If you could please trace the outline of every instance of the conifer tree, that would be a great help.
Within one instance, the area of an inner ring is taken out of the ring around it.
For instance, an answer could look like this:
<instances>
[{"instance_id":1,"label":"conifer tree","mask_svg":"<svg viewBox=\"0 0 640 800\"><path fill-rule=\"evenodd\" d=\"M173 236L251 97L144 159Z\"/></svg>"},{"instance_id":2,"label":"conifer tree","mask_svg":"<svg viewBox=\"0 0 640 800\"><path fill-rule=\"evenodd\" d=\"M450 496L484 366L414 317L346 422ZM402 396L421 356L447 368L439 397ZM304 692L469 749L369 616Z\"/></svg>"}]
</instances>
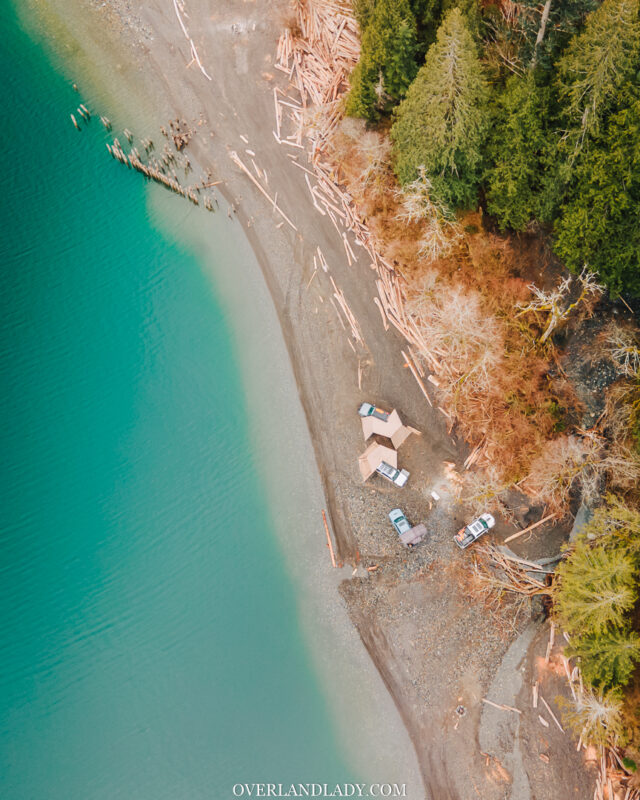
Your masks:
<instances>
[{"instance_id":1,"label":"conifer tree","mask_svg":"<svg viewBox=\"0 0 640 800\"><path fill-rule=\"evenodd\" d=\"M442 9L443 0L410 0L412 10L415 16L418 25L422 26L432 24L440 17Z\"/></svg>"},{"instance_id":2,"label":"conifer tree","mask_svg":"<svg viewBox=\"0 0 640 800\"><path fill-rule=\"evenodd\" d=\"M514 74L508 81L504 91L499 97L496 104L496 120L490 135L488 145L488 159L491 164L487 172L487 211L496 216L501 229L509 228L521 232L532 219L546 216L543 192L545 161L551 158L551 146L548 117L549 91L547 87L537 87L533 73L528 73L524 78Z\"/></svg>"},{"instance_id":3,"label":"conifer tree","mask_svg":"<svg viewBox=\"0 0 640 800\"><path fill-rule=\"evenodd\" d=\"M482 148L488 121L488 90L474 42L460 10L454 7L447 15L438 31L436 42L429 49L424 64L410 88L406 98L398 107L391 135L394 147L395 171L402 185L415 180L423 166L439 201L451 207L471 206L475 201L482 163Z\"/></svg>"},{"instance_id":4,"label":"conifer tree","mask_svg":"<svg viewBox=\"0 0 640 800\"><path fill-rule=\"evenodd\" d=\"M349 115L374 120L385 110L403 97L417 72L415 57L417 46L416 22L408 0L377 0L372 7L360 2L358 16L363 26L360 59L351 76L351 89L347 99L346 111Z\"/></svg>"},{"instance_id":5,"label":"conifer tree","mask_svg":"<svg viewBox=\"0 0 640 800\"><path fill-rule=\"evenodd\" d=\"M518 0L516 13L508 13L506 4L483 4L485 23L491 34L488 43L489 48L499 59L509 75L514 71L521 73L534 66L544 71L551 70L555 61L573 35L582 28L587 15L599 5L599 0L548 0L544 3L539 0Z\"/></svg>"},{"instance_id":6,"label":"conifer tree","mask_svg":"<svg viewBox=\"0 0 640 800\"><path fill-rule=\"evenodd\" d=\"M442 19L451 8L456 7L460 8L467 18L467 22L476 28L479 21L479 4L474 0L409 0L416 19L418 29L419 51L423 59L429 46L435 41L437 32Z\"/></svg>"},{"instance_id":7,"label":"conifer tree","mask_svg":"<svg viewBox=\"0 0 640 800\"><path fill-rule=\"evenodd\" d=\"M363 34L367 27L372 15L375 4L375 0L353 0L352 5L354 15L360 28L361 35Z\"/></svg>"},{"instance_id":8,"label":"conifer tree","mask_svg":"<svg viewBox=\"0 0 640 800\"><path fill-rule=\"evenodd\" d=\"M579 271L585 263L596 272L614 295L623 292L640 295L640 90L625 83L619 94L624 107L613 113L605 123L602 131L594 136L588 151L584 153L574 168L572 181L555 227L555 250L572 271Z\"/></svg>"},{"instance_id":9,"label":"conifer tree","mask_svg":"<svg viewBox=\"0 0 640 800\"><path fill-rule=\"evenodd\" d=\"M640 560L640 511L631 508L620 498L610 493L605 499L606 503L595 509L592 517L582 530L583 535L588 536L590 542L600 544L605 546L625 549L635 558Z\"/></svg>"},{"instance_id":10,"label":"conifer tree","mask_svg":"<svg viewBox=\"0 0 640 800\"><path fill-rule=\"evenodd\" d=\"M625 79L637 70L640 45L640 22L638 18L640 0L604 0L598 9L591 13L586 21L585 30L573 39L558 64L558 91L567 127L567 138L570 160L582 149L586 140L598 131L605 113L614 95Z\"/></svg>"},{"instance_id":11,"label":"conifer tree","mask_svg":"<svg viewBox=\"0 0 640 800\"><path fill-rule=\"evenodd\" d=\"M637 633L628 629L612 629L607 632L572 639L570 653L580 658L583 677L591 686L602 689L625 686L630 680L635 665L640 659L640 638Z\"/></svg>"},{"instance_id":12,"label":"conifer tree","mask_svg":"<svg viewBox=\"0 0 640 800\"><path fill-rule=\"evenodd\" d=\"M637 600L636 563L626 550L601 546L592 547L586 539L580 539L569 557L557 567L553 593L556 611L562 624L571 635L584 636L604 634L612 628L624 628L627 622L627 615Z\"/></svg>"}]
</instances>

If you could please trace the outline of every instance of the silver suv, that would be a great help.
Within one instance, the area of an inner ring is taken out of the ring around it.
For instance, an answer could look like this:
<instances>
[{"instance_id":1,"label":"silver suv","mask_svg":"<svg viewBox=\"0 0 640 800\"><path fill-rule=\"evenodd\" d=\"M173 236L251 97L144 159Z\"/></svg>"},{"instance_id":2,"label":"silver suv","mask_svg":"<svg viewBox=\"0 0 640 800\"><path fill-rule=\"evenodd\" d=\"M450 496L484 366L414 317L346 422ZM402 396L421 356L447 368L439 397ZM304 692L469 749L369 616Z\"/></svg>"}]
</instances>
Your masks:
<instances>
[{"instance_id":1,"label":"silver suv","mask_svg":"<svg viewBox=\"0 0 640 800\"><path fill-rule=\"evenodd\" d=\"M399 487L403 487L406 483L410 474L407 470L400 470L392 466L383 460L375 471Z\"/></svg>"}]
</instances>

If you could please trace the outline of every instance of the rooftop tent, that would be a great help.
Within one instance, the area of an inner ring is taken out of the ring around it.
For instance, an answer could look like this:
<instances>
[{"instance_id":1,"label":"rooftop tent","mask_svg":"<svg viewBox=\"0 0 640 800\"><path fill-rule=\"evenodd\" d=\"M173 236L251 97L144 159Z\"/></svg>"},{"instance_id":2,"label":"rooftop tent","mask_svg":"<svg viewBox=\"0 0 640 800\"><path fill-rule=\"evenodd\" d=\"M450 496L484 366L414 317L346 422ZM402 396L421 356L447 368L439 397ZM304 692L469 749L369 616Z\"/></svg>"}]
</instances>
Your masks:
<instances>
[{"instance_id":1,"label":"rooftop tent","mask_svg":"<svg viewBox=\"0 0 640 800\"><path fill-rule=\"evenodd\" d=\"M382 461L384 461L397 469L397 452L391 448L373 441L358 460L361 474L364 481L368 480L375 471Z\"/></svg>"},{"instance_id":2,"label":"rooftop tent","mask_svg":"<svg viewBox=\"0 0 640 800\"><path fill-rule=\"evenodd\" d=\"M402 444L411 433L420 434L417 430L408 426L404 426L397 411L395 409L389 414L389 418L385 421L373 416L362 418L362 423L364 438L366 440L370 438L374 433L385 437L391 440L396 449Z\"/></svg>"},{"instance_id":3,"label":"rooftop tent","mask_svg":"<svg viewBox=\"0 0 640 800\"><path fill-rule=\"evenodd\" d=\"M406 546L412 546L422 542L427 534L427 529L425 525L421 523L400 535L401 542Z\"/></svg>"}]
</instances>

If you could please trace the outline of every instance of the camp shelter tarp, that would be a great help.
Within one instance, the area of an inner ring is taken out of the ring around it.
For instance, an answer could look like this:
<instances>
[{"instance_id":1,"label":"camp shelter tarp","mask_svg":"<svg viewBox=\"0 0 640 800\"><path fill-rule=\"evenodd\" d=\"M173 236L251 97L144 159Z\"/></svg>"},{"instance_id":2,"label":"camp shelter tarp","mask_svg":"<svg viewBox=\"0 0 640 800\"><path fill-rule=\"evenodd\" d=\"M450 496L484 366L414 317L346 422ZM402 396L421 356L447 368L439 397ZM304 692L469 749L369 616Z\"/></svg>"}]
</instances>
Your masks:
<instances>
[{"instance_id":1,"label":"camp shelter tarp","mask_svg":"<svg viewBox=\"0 0 640 800\"><path fill-rule=\"evenodd\" d=\"M397 469L397 452L391 448L373 441L362 455L358 459L360 471L364 481L368 480L375 471L382 461L384 461Z\"/></svg>"},{"instance_id":2,"label":"camp shelter tarp","mask_svg":"<svg viewBox=\"0 0 640 800\"><path fill-rule=\"evenodd\" d=\"M365 441L369 439L374 433L385 437L391 440L396 449L402 444L411 433L420 434L417 430L408 426L404 426L397 411L394 408L389 415L388 419L385 421L373 416L366 417L362 418L362 426Z\"/></svg>"}]
</instances>

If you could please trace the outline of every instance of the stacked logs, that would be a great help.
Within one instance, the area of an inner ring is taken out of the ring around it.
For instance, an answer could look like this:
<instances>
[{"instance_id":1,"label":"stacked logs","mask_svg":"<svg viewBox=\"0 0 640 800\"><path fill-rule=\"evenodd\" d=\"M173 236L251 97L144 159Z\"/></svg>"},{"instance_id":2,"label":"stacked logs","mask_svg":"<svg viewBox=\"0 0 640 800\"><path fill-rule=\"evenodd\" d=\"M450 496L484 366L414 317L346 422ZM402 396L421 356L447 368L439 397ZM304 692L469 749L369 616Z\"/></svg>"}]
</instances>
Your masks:
<instances>
[{"instance_id":1,"label":"stacked logs","mask_svg":"<svg viewBox=\"0 0 640 800\"><path fill-rule=\"evenodd\" d=\"M287 74L299 98L292 97L279 89L274 90L276 128L273 133L276 140L284 146L302 148L303 136L310 145L310 169L297 162L295 155L290 156L294 165L305 172L305 177L315 208L324 216L328 216L342 239L349 266L358 260L347 234L353 234L356 246L362 248L370 258L370 267L379 273L376 282L379 297L374 300L381 314L384 327L393 325L416 350L432 372L439 373L443 367L442 362L424 339L415 323L404 311L404 279L385 258L369 229L358 213L351 195L342 188L334 169L323 158L329 140L342 118L342 98L349 88L349 76L358 61L360 49L358 26L352 14L351 4L343 0L310 0L297 4L297 24L301 34L295 37L288 28L279 39L275 67ZM408 365L426 399L431 402L421 377L417 358L412 358ZM285 119L291 123L292 133L286 136L283 129Z\"/></svg>"}]
</instances>

